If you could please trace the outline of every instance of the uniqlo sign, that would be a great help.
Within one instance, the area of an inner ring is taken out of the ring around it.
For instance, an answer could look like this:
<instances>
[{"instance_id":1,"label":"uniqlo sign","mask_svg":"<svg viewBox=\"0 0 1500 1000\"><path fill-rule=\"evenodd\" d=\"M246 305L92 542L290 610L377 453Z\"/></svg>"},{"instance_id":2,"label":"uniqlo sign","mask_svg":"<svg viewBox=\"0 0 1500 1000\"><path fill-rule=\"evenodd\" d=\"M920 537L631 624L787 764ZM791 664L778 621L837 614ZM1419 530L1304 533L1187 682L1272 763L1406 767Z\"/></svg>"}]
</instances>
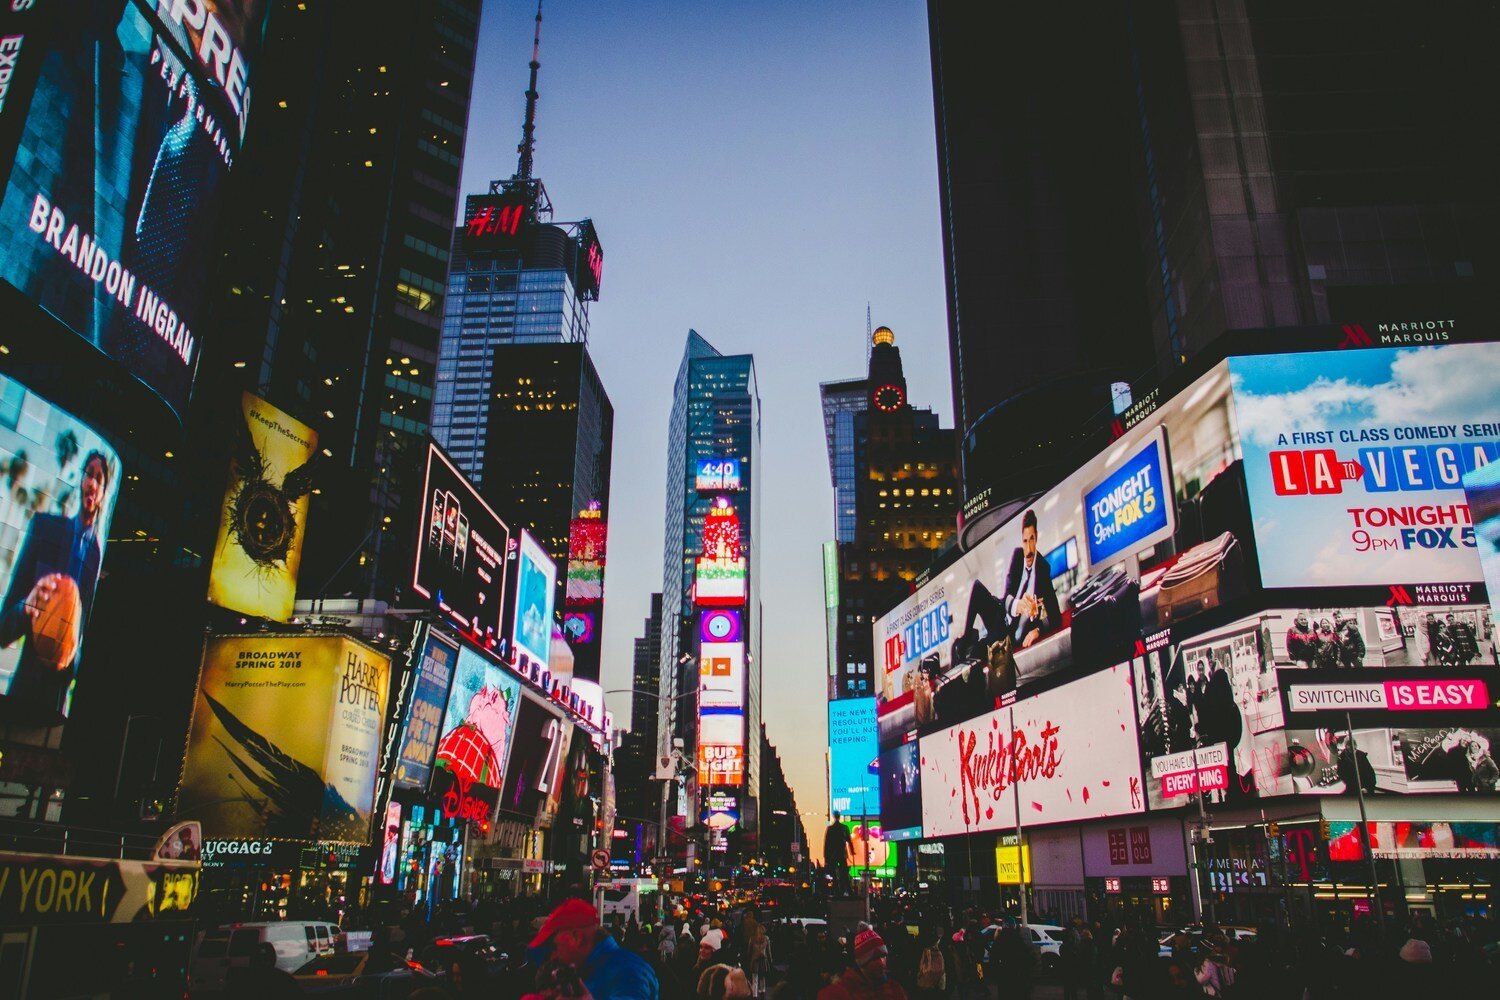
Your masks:
<instances>
[{"instance_id":1,"label":"uniqlo sign","mask_svg":"<svg viewBox=\"0 0 1500 1000\"><path fill-rule=\"evenodd\" d=\"M1130 857L1128 831L1123 828L1107 830L1109 858L1110 865L1125 865L1130 863Z\"/></svg>"},{"instance_id":2,"label":"uniqlo sign","mask_svg":"<svg viewBox=\"0 0 1500 1000\"><path fill-rule=\"evenodd\" d=\"M1152 854L1149 827L1134 827L1129 830L1130 863L1136 865L1152 864Z\"/></svg>"}]
</instances>

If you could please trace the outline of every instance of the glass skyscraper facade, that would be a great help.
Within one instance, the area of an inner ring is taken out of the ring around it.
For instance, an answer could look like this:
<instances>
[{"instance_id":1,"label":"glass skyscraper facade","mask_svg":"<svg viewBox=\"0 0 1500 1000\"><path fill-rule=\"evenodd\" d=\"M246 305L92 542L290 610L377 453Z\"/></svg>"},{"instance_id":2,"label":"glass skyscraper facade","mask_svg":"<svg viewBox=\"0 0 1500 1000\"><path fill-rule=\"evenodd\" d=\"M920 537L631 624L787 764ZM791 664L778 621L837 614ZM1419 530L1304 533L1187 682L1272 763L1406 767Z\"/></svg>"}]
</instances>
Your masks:
<instances>
[{"instance_id":1,"label":"glass skyscraper facade","mask_svg":"<svg viewBox=\"0 0 1500 1000\"><path fill-rule=\"evenodd\" d=\"M736 457L741 463L741 489L730 497L739 515L741 550L748 563L748 595L744 613L746 659L744 793L754 797L760 779L761 661L760 583L756 544L759 534L758 478L760 454L760 408L753 355L724 355L695 331L690 331L675 383L669 426L660 664L662 694L675 699L659 723L659 749L669 750L673 736L682 738L687 759L696 759L697 710L696 691L698 683L696 615L693 600L695 560L703 553L703 526L714 497L697 491L696 475L698 459Z\"/></svg>"},{"instance_id":2,"label":"glass skyscraper facade","mask_svg":"<svg viewBox=\"0 0 1500 1000\"><path fill-rule=\"evenodd\" d=\"M495 350L503 346L544 343L588 343L589 299L576 294L572 267L564 266L577 251L576 242L565 226L539 225L530 246L487 252L466 250L463 226L454 231L432 414L432 434L478 487L483 485L486 452L488 403L495 383Z\"/></svg>"},{"instance_id":3,"label":"glass skyscraper facade","mask_svg":"<svg viewBox=\"0 0 1500 1000\"><path fill-rule=\"evenodd\" d=\"M857 490L855 416L867 409L868 384L864 378L825 383L820 386L831 479L835 494L835 541L848 544L854 540L856 524L856 494Z\"/></svg>"}]
</instances>

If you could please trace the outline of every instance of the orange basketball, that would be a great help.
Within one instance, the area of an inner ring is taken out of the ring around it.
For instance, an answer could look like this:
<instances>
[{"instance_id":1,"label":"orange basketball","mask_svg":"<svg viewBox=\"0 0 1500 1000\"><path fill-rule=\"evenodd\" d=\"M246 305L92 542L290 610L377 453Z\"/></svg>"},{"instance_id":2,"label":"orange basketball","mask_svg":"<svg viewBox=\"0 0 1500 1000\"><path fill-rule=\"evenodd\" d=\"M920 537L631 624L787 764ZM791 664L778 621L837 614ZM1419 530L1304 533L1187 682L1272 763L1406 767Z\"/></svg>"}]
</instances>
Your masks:
<instances>
[{"instance_id":1,"label":"orange basketball","mask_svg":"<svg viewBox=\"0 0 1500 1000\"><path fill-rule=\"evenodd\" d=\"M78 649L82 614L81 600L77 584L72 578L61 574L57 574L53 577L55 585L50 596L38 606L38 612L32 623L31 645L37 658L58 670L65 669L71 665Z\"/></svg>"}]
</instances>

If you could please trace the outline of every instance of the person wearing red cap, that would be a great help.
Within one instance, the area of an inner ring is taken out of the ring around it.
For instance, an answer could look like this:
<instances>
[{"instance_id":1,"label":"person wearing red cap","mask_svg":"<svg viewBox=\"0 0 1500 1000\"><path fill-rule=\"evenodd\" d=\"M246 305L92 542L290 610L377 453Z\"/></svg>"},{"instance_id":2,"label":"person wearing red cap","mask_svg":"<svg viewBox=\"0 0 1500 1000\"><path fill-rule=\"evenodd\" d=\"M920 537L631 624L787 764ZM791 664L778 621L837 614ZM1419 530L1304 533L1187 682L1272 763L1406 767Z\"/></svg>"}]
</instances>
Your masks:
<instances>
[{"instance_id":1,"label":"person wearing red cap","mask_svg":"<svg viewBox=\"0 0 1500 1000\"><path fill-rule=\"evenodd\" d=\"M866 928L857 935L854 946L854 966L846 970L839 978L819 992L817 1000L906 1000L907 995L897 981L889 977L886 966L889 951L884 941L876 931Z\"/></svg>"},{"instance_id":2,"label":"person wearing red cap","mask_svg":"<svg viewBox=\"0 0 1500 1000\"><path fill-rule=\"evenodd\" d=\"M539 968L550 958L578 969L592 1000L659 1000L659 987L655 973L643 958L621 947L601 925L599 917L593 906L581 899L568 899L553 911L530 943L529 956Z\"/></svg>"}]
</instances>

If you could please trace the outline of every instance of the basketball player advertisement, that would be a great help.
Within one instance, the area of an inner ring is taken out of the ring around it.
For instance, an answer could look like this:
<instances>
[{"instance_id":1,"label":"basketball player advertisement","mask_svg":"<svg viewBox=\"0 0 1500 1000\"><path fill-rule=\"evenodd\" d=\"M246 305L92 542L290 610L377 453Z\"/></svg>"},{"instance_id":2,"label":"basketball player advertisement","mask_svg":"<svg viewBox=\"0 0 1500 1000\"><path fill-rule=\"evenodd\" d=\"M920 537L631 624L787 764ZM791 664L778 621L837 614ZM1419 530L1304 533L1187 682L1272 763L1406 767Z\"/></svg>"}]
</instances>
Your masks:
<instances>
[{"instance_id":1,"label":"basketball player advertisement","mask_svg":"<svg viewBox=\"0 0 1500 1000\"><path fill-rule=\"evenodd\" d=\"M225 495L209 584L208 601L230 610L283 622L292 616L303 541L314 478L318 439L316 431L248 392L242 395L242 423L234 429L230 481Z\"/></svg>"},{"instance_id":2,"label":"basketball player advertisement","mask_svg":"<svg viewBox=\"0 0 1500 1000\"><path fill-rule=\"evenodd\" d=\"M6 593L0 619L0 714L11 721L39 725L57 724L69 714L84 631L93 601L121 473L118 454L92 429L10 378L0 375L0 583Z\"/></svg>"},{"instance_id":3,"label":"basketball player advertisement","mask_svg":"<svg viewBox=\"0 0 1500 1000\"><path fill-rule=\"evenodd\" d=\"M1495 408L1494 372L1500 369L1500 344L1484 343L1230 358L1229 364L1263 582L1269 588L1477 583L1483 579L1476 548L1476 532L1462 478L1500 456L1500 423L1482 422Z\"/></svg>"},{"instance_id":4,"label":"basketball player advertisement","mask_svg":"<svg viewBox=\"0 0 1500 1000\"><path fill-rule=\"evenodd\" d=\"M215 636L207 641L179 795L178 816L200 820L207 837L368 842L389 680L389 658L344 635L261 636Z\"/></svg>"}]
</instances>

